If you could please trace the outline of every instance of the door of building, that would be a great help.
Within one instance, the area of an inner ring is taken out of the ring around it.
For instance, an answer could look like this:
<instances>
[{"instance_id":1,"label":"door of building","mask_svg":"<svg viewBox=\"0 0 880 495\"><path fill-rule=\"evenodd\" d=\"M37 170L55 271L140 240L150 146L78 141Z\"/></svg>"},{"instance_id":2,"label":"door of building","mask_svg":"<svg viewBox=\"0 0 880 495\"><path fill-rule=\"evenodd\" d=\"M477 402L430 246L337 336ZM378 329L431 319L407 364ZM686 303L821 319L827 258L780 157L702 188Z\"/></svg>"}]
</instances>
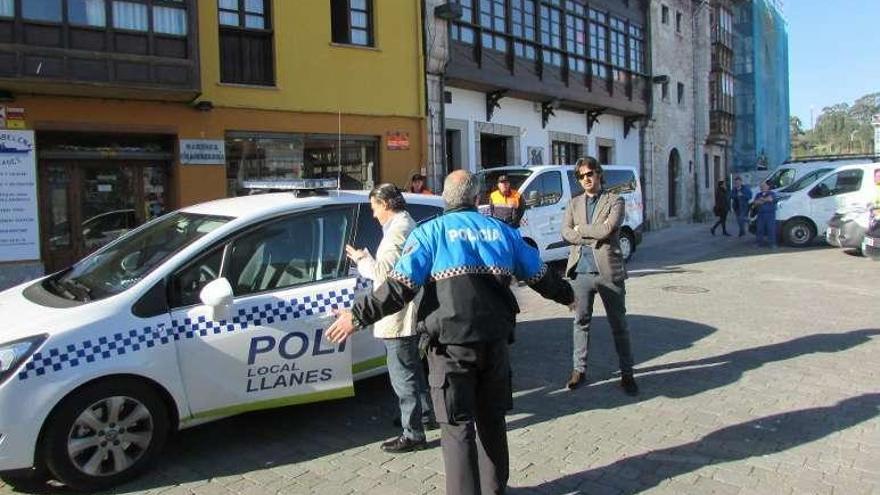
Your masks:
<instances>
[{"instance_id":1,"label":"door of building","mask_svg":"<svg viewBox=\"0 0 880 495\"><path fill-rule=\"evenodd\" d=\"M507 160L507 151L508 137L490 134L481 134L480 138L481 160L481 164L482 168L490 168L508 165Z\"/></svg>"},{"instance_id":2,"label":"door of building","mask_svg":"<svg viewBox=\"0 0 880 495\"><path fill-rule=\"evenodd\" d=\"M41 254L47 273L66 267L108 243L129 230L165 212L165 197L168 163L145 160L51 160L41 160L39 168Z\"/></svg>"}]
</instances>

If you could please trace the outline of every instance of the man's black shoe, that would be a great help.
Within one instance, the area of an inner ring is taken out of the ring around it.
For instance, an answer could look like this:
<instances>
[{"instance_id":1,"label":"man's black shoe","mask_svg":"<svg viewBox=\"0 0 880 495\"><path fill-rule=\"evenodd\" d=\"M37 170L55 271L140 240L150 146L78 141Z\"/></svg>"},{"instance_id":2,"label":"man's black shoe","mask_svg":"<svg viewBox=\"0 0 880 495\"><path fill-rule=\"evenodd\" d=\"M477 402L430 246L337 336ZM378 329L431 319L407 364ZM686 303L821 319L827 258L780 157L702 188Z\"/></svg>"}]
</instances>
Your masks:
<instances>
[{"instance_id":1,"label":"man's black shoe","mask_svg":"<svg viewBox=\"0 0 880 495\"><path fill-rule=\"evenodd\" d=\"M427 431L431 431L436 430L440 428L440 424L435 420L431 420L423 423L424 430Z\"/></svg>"},{"instance_id":2,"label":"man's black shoe","mask_svg":"<svg viewBox=\"0 0 880 495\"><path fill-rule=\"evenodd\" d=\"M384 452L393 453L402 453L415 451L424 449L427 445L425 440L418 441L407 438L402 435L394 439L385 442L381 444L381 448Z\"/></svg>"},{"instance_id":3,"label":"man's black shoe","mask_svg":"<svg viewBox=\"0 0 880 495\"><path fill-rule=\"evenodd\" d=\"M632 374L622 374L620 383L622 387L627 395L634 396L638 395L639 388Z\"/></svg>"},{"instance_id":4,"label":"man's black shoe","mask_svg":"<svg viewBox=\"0 0 880 495\"><path fill-rule=\"evenodd\" d=\"M577 388L586 383L586 377L584 372L573 370L569 379L566 385L568 389L572 390Z\"/></svg>"}]
</instances>

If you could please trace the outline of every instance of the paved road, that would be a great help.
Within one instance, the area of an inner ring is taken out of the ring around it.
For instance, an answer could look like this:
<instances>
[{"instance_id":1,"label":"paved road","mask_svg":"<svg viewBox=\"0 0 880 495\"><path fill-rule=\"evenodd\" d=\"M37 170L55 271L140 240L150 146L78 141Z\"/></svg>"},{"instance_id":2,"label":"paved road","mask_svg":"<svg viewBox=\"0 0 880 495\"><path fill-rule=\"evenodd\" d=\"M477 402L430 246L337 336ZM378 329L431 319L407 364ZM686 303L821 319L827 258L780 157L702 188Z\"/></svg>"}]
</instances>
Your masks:
<instances>
[{"instance_id":1,"label":"paved road","mask_svg":"<svg viewBox=\"0 0 880 495\"><path fill-rule=\"evenodd\" d=\"M750 246L751 238L709 237L707 225L689 225L649 234L630 267L628 307L642 393L637 399L624 396L613 375L616 358L600 305L590 369L591 385L571 393L561 388L570 370L570 313L524 289L517 290L524 310L513 349L515 408L508 417L512 467L510 493L551 493L627 494L646 493L880 494L880 265L830 248L765 250ZM172 439L158 468L116 493L172 494L363 493L390 494L443 493L444 480L437 432L429 434L432 450L392 457L379 451L379 443L397 433L391 425L395 402L383 376L358 384L356 399L255 413L184 431ZM0 485L0 494L12 489Z\"/></svg>"}]
</instances>

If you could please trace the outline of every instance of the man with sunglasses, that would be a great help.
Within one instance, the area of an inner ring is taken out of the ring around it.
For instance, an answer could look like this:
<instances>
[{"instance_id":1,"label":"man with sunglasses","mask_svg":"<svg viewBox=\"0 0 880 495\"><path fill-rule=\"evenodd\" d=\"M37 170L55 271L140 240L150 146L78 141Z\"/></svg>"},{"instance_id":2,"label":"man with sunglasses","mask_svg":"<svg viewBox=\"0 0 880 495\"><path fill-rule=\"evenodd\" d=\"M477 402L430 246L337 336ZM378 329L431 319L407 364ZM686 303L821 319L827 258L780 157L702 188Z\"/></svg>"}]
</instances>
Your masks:
<instances>
[{"instance_id":1,"label":"man with sunglasses","mask_svg":"<svg viewBox=\"0 0 880 495\"><path fill-rule=\"evenodd\" d=\"M572 245L566 268L566 275L571 279L576 298L575 318L573 325L573 370L566 387L574 389L586 383L587 361L593 304L597 293L601 297L612 332L621 372L621 386L628 395L637 395L638 389L633 373L633 359L627 325L625 303L625 280L627 276L619 243L620 231L625 215L625 203L623 198L617 194L603 189L603 169L594 157L580 158L575 167L576 176L585 193L574 197L567 205L561 231L563 238Z\"/></svg>"}]
</instances>

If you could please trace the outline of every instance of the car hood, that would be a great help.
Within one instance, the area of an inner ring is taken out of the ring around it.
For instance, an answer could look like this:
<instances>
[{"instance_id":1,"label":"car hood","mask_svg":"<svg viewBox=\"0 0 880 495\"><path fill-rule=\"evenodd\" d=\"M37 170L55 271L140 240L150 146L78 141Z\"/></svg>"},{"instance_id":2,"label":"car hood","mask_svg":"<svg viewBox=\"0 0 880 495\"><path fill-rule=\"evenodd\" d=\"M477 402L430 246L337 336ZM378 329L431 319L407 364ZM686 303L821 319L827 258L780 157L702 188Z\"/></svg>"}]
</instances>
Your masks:
<instances>
[{"instance_id":1,"label":"car hood","mask_svg":"<svg viewBox=\"0 0 880 495\"><path fill-rule=\"evenodd\" d=\"M65 308L55 308L34 303L23 295L24 290L36 282L32 281L0 292L0 314L3 318L4 324L0 329L0 343L7 342L40 334L56 335L81 324L87 324L104 316L102 305L93 303L80 306Z\"/></svg>"}]
</instances>

